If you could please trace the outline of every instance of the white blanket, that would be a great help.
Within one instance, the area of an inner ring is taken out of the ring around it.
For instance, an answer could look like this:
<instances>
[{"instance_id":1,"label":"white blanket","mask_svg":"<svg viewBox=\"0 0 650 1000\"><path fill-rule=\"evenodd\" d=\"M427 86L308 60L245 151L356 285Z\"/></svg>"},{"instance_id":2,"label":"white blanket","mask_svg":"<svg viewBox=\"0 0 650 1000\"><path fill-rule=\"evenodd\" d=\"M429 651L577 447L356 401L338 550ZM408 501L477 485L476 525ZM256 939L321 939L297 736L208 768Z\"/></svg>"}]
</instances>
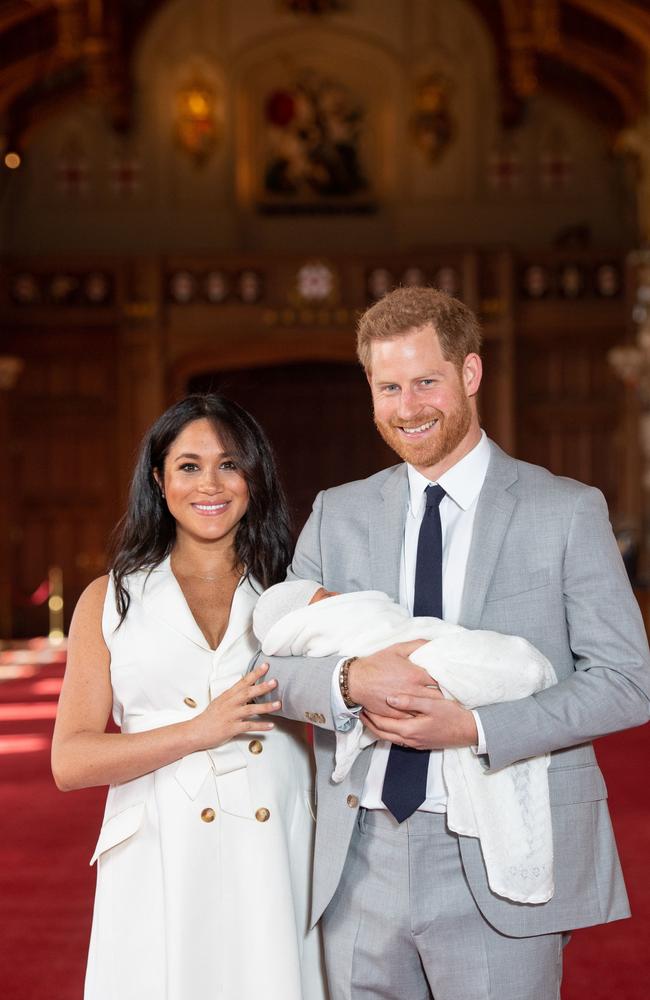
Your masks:
<instances>
[{"instance_id":1,"label":"white blanket","mask_svg":"<svg viewBox=\"0 0 650 1000\"><path fill-rule=\"evenodd\" d=\"M418 639L429 640L409 657L428 672L439 683L442 693L469 709L492 703L523 698L557 682L551 663L525 639L487 631L471 630L433 618L411 618L406 610L377 590L338 595L284 614L264 635L262 648L265 655L328 656L366 656L394 643ZM448 793L447 822L451 831L480 840L490 888L499 895L524 904L548 902L554 892L552 835L547 772L549 755L521 761L495 772L488 772L470 747L443 751L443 773ZM349 732L337 732L336 760L332 780L339 783L346 776L359 752L375 740L359 721ZM285 584L268 590L258 601L259 612L268 618L274 596Z\"/></svg>"}]
</instances>

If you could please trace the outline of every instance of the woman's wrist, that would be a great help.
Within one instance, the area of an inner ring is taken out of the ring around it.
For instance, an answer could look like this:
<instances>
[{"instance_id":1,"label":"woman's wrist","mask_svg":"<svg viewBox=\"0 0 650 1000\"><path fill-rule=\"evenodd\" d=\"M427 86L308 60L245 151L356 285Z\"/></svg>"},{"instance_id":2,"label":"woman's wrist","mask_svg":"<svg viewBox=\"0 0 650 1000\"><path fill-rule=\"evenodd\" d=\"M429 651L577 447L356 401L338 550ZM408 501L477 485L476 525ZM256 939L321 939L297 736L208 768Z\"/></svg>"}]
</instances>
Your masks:
<instances>
[{"instance_id":1,"label":"woman's wrist","mask_svg":"<svg viewBox=\"0 0 650 1000\"><path fill-rule=\"evenodd\" d=\"M191 719L179 723L180 739L183 751L182 756L192 753L208 749L209 745L209 741L201 718L203 711Z\"/></svg>"}]
</instances>

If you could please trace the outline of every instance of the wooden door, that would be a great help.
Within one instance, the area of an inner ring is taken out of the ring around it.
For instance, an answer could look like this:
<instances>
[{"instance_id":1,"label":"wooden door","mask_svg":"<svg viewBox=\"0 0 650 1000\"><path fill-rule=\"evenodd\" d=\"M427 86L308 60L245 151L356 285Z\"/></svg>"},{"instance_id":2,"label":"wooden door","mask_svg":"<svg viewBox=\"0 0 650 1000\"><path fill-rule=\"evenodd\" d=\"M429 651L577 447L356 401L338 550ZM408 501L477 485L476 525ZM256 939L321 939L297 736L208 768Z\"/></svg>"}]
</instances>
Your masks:
<instances>
[{"instance_id":1,"label":"wooden door","mask_svg":"<svg viewBox=\"0 0 650 1000\"><path fill-rule=\"evenodd\" d=\"M296 530L301 528L309 514L315 495L322 489L367 476L400 460L384 443L374 428L368 385L359 366L353 363L326 363L300 363L233 371L205 373L190 380L188 391L218 391L242 405L259 420L269 437L276 453L280 473L288 496Z\"/></svg>"}]
</instances>

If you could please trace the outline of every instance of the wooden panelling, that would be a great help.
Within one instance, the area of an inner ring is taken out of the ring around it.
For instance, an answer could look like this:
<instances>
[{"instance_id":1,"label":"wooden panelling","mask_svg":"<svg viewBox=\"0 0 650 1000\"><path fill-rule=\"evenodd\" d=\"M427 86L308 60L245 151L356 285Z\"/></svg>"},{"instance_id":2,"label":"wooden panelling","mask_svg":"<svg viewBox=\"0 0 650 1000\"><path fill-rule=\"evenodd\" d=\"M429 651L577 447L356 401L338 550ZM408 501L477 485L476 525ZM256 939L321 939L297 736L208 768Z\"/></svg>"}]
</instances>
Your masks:
<instances>
[{"instance_id":1,"label":"wooden panelling","mask_svg":"<svg viewBox=\"0 0 650 1000\"><path fill-rule=\"evenodd\" d=\"M67 617L84 585L103 571L107 538L122 509L139 438L164 407L191 389L219 388L258 416L274 444L297 528L304 522L319 489L366 476L397 461L374 429L368 387L354 356L355 316L369 304L374 271L385 271L397 285L416 267L427 283L451 268L462 297L481 314L485 331L483 383L479 401L483 426L498 443L521 458L602 488L615 516L638 516L637 446L629 402L607 363L607 350L625 337L625 304L620 283L613 292L598 287L600 265L610 261L622 275L621 254L582 251L571 256L550 250L518 256L508 250L454 250L331 259L334 296L320 307L295 298L302 258L251 255L244 261L227 257L100 261L108 290L105 304L54 302L50 289L58 271L53 262L20 261L0 272L0 302L8 320L0 349L24 360L24 370L8 406L11 440L3 442L12 489L11 551L14 633L20 635L43 633L47 625L46 609L25 603L53 563L63 568ZM201 291L206 274L245 266L261 275L260 296L254 303L239 301L233 291L225 303L213 302ZM175 275L197 287L195 300L170 299ZM101 269L98 262L73 260L61 264L62 273L83 275ZM530 277L539 264L549 280L541 293ZM20 298L28 284L26 274L39 292L32 305ZM571 272L579 266L583 280L574 299Z\"/></svg>"},{"instance_id":2,"label":"wooden panelling","mask_svg":"<svg viewBox=\"0 0 650 1000\"><path fill-rule=\"evenodd\" d=\"M116 441L116 373L115 336L105 329L98 337L93 331L37 331L17 330L5 341L12 352L22 358L26 366L12 397L11 415L13 464L14 522L11 527L12 547L13 630L16 637L47 632L47 605L30 605L28 597L48 575L49 566L58 565L63 571L67 624L76 599L89 581L104 571L106 540L116 517L117 458Z\"/></svg>"},{"instance_id":3,"label":"wooden panelling","mask_svg":"<svg viewBox=\"0 0 650 1000\"><path fill-rule=\"evenodd\" d=\"M549 323L548 332L543 338L532 334L524 328L518 330L516 339L517 455L526 460L545 466L558 475L568 476L598 487L604 492L613 510L618 509L624 472L624 457L620 451L619 424L623 410L623 391L607 362L607 352L620 338L620 331L616 326L608 329L561 331Z\"/></svg>"}]
</instances>

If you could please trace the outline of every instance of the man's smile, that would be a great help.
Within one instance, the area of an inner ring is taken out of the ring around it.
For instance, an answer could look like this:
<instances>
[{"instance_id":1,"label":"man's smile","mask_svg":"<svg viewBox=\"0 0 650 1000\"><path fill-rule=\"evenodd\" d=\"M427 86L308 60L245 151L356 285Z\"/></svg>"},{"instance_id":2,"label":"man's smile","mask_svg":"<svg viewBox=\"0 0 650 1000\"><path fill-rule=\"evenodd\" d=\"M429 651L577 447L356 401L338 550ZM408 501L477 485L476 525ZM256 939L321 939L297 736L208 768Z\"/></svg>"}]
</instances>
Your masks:
<instances>
[{"instance_id":1,"label":"man's smile","mask_svg":"<svg viewBox=\"0 0 650 1000\"><path fill-rule=\"evenodd\" d=\"M395 425L398 430L410 436L419 436L423 435L436 425L438 421L438 418L432 418L432 419L415 427L408 427L404 425Z\"/></svg>"}]
</instances>

